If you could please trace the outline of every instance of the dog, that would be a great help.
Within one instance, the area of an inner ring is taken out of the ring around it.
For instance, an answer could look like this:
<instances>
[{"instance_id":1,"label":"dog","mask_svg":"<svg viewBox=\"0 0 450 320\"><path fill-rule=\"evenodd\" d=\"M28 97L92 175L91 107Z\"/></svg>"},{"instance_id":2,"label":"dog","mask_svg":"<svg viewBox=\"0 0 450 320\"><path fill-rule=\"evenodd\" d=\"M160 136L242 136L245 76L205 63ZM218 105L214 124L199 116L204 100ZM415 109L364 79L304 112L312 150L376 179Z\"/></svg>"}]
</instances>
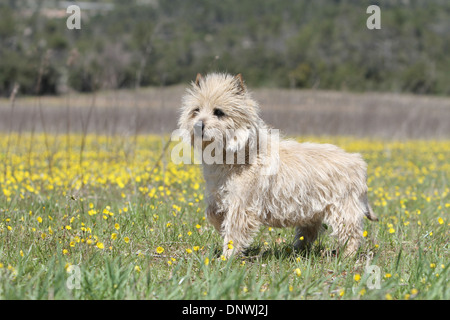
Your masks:
<instances>
[{"instance_id":1,"label":"dog","mask_svg":"<svg viewBox=\"0 0 450 320\"><path fill-rule=\"evenodd\" d=\"M336 237L340 246L345 247L344 255L352 255L357 252L362 240L364 216L373 221L378 221L369 204L367 194L367 165L360 154L347 153L336 146L329 144L303 143L285 139L273 144L269 143L272 129L267 126L259 115L259 106L247 88L241 74L235 76L224 73L211 73L204 76L198 74L196 80L192 82L182 99L181 111L178 124L180 129L187 133L192 143L196 136L201 138L200 149L205 152L215 142L211 155L216 161L203 162L203 172L206 185L206 217L223 238L223 254L226 258L241 254L252 242L253 237L261 226L280 227L296 227L294 246L300 250L307 250L317 237L324 223L332 227L332 235ZM246 154L239 161L238 155L241 151Z\"/></svg>"}]
</instances>

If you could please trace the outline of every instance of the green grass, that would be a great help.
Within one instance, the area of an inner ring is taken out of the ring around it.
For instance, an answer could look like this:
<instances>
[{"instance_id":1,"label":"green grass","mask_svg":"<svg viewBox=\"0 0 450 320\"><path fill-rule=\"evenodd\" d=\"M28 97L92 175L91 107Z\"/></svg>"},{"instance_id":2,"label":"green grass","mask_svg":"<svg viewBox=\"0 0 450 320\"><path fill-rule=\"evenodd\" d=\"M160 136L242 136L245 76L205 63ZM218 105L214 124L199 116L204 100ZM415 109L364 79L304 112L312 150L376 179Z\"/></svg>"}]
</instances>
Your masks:
<instances>
[{"instance_id":1,"label":"green grass","mask_svg":"<svg viewBox=\"0 0 450 320\"><path fill-rule=\"evenodd\" d=\"M164 157L163 165L151 171L162 148L161 138L139 137L136 141L135 156L131 161L129 154L119 152L123 145L119 140L88 137L84 157L86 164L79 164L77 150L73 150L71 162L65 158L64 136L50 142L61 147L52 155L36 152L28 162L29 144L23 136L22 141L14 144L9 155L2 154L2 160L7 161L6 175L1 174L0 219L0 299L449 299L449 209L450 142L397 142L360 140L350 138L310 139L335 143L350 151L360 151L369 164L370 201L380 221L376 223L365 220L366 237L358 255L347 258L335 254L336 244L327 230L308 253L296 253L291 246L294 234L292 229L261 229L245 256L224 261L220 258L221 240L214 228L203 219L204 204L202 196L203 183L199 168L191 166L174 166ZM368 272L367 265L380 272L376 275ZM371 289L371 283L379 279L379 287ZM52 174L49 173L48 159L52 159ZM78 190L77 181L81 179L83 183ZM164 248L163 252L157 254L157 247ZM71 290L71 284L79 285Z\"/></svg>"}]
</instances>

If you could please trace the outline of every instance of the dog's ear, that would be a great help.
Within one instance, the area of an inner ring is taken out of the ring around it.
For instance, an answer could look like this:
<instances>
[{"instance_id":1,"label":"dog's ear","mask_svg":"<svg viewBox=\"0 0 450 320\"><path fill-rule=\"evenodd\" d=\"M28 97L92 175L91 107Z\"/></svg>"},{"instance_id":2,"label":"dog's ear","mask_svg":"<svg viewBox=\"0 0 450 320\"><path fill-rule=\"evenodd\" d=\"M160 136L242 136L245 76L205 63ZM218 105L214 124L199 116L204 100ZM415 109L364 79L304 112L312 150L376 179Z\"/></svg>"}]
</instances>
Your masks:
<instances>
[{"instance_id":1,"label":"dog's ear","mask_svg":"<svg viewBox=\"0 0 450 320\"><path fill-rule=\"evenodd\" d=\"M200 80L202 79L202 75L199 73L198 72L196 77L195 84L195 85L199 87L200 87Z\"/></svg>"},{"instance_id":2,"label":"dog's ear","mask_svg":"<svg viewBox=\"0 0 450 320\"><path fill-rule=\"evenodd\" d=\"M236 81L236 85L238 89L238 92L241 94L245 93L246 89L246 87L244 83L243 77L241 73L239 73L234 77Z\"/></svg>"}]
</instances>

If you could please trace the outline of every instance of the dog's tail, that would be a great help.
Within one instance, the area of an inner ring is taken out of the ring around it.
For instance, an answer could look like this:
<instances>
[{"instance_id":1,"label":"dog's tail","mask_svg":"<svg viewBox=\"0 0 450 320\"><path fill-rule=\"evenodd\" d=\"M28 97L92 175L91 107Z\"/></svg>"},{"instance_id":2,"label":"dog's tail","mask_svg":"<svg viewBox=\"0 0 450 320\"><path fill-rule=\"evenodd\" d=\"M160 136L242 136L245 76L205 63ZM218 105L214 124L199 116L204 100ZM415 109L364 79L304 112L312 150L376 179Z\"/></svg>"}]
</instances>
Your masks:
<instances>
[{"instance_id":1,"label":"dog's tail","mask_svg":"<svg viewBox=\"0 0 450 320\"><path fill-rule=\"evenodd\" d=\"M378 219L376 215L374 213L369 203L367 201L366 206L367 210L365 212L366 217L370 220L373 221L378 221Z\"/></svg>"}]
</instances>

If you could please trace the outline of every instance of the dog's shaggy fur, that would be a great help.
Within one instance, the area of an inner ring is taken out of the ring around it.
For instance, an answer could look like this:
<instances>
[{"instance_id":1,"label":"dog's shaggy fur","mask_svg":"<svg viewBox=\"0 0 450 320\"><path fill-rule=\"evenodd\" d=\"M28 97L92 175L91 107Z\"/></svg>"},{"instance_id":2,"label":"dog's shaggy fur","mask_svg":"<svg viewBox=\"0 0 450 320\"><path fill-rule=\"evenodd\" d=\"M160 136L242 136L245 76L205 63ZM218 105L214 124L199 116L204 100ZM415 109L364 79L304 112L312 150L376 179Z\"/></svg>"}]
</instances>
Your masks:
<instances>
[{"instance_id":1,"label":"dog's shaggy fur","mask_svg":"<svg viewBox=\"0 0 450 320\"><path fill-rule=\"evenodd\" d=\"M203 164L203 171L206 184L207 218L223 237L223 255L228 256L239 253L251 244L252 237L261 225L276 227L296 227L295 246L301 249L307 248L317 237L323 222L331 227L341 246L345 246L345 254L354 253L359 248L362 237L364 215L371 220L377 220L372 211L367 199L366 164L359 154L350 154L333 145L327 144L303 143L287 140L281 140L276 151L274 147L258 148L255 161L250 162L247 156L244 164ZM236 153L244 148L249 149L249 144L267 143L267 136L259 133L269 129L259 116L259 108L257 102L253 100L244 83L241 75L235 76L213 73L203 77L199 74L183 98L179 126L194 136L194 126L201 124L203 140L213 140L219 132L221 137L230 138L227 130L234 129L237 134L223 145L224 153ZM208 142L203 142L203 150L208 146Z\"/></svg>"}]
</instances>

